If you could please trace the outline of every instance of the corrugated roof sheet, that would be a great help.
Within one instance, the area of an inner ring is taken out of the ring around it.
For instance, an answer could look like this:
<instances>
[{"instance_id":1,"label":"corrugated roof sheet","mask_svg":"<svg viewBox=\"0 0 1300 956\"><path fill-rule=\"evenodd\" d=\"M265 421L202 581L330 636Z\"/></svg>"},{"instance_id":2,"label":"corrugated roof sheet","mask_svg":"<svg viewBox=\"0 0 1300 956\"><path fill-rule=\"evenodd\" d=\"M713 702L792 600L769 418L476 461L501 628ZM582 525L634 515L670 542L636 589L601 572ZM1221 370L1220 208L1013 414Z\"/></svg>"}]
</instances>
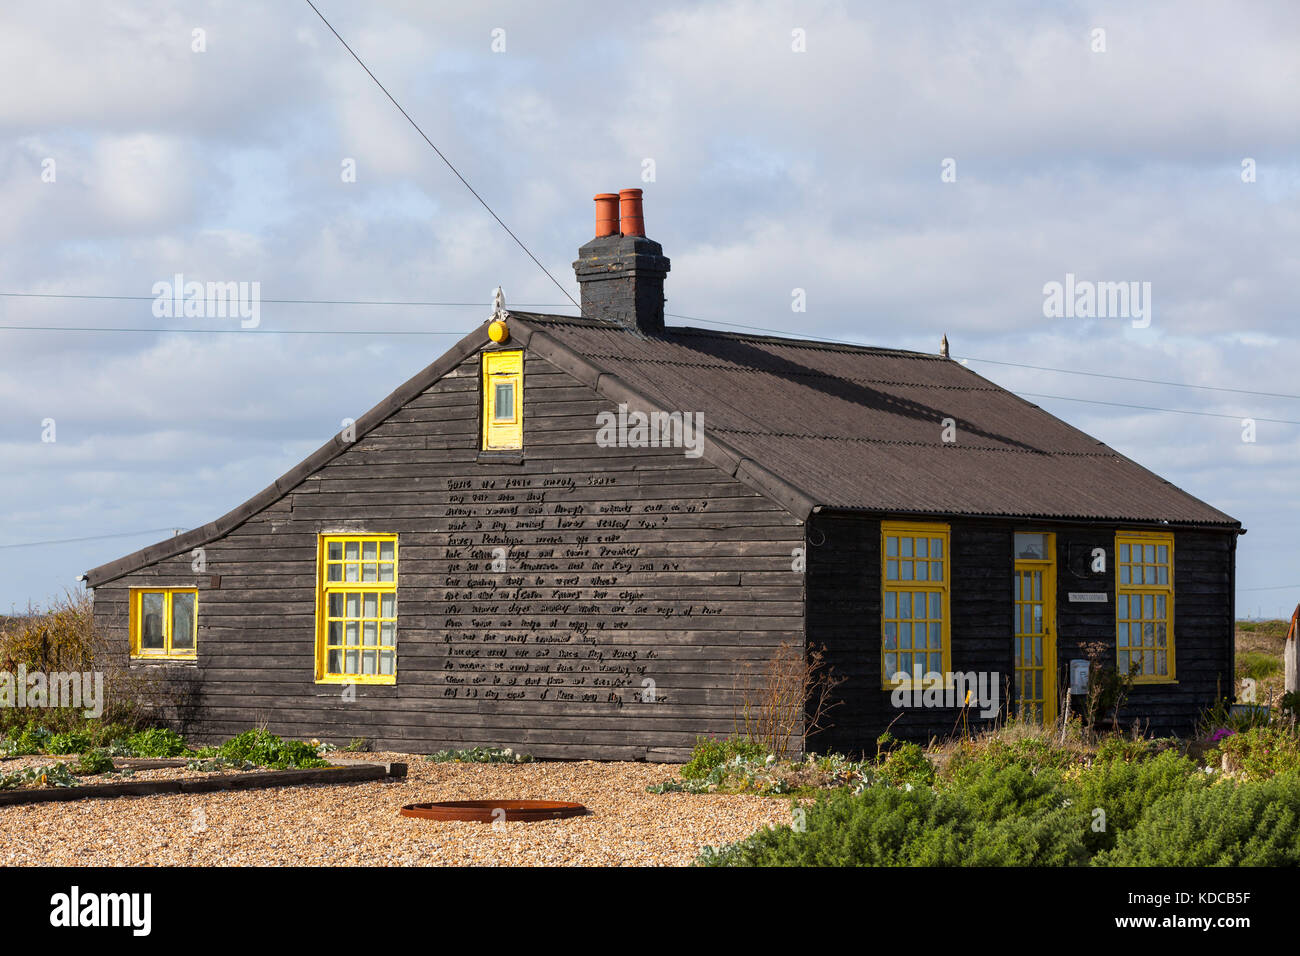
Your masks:
<instances>
[{"instance_id":1,"label":"corrugated roof sheet","mask_svg":"<svg viewBox=\"0 0 1300 956\"><path fill-rule=\"evenodd\" d=\"M1197 499L1086 434L949 359L935 355L685 328L668 328L662 337L644 337L610 324L555 316L521 315L523 319L669 411L701 411L706 431L826 507L880 511L1154 521L1235 526L1235 519ZM956 442L943 442L943 419L956 420Z\"/></svg>"}]
</instances>

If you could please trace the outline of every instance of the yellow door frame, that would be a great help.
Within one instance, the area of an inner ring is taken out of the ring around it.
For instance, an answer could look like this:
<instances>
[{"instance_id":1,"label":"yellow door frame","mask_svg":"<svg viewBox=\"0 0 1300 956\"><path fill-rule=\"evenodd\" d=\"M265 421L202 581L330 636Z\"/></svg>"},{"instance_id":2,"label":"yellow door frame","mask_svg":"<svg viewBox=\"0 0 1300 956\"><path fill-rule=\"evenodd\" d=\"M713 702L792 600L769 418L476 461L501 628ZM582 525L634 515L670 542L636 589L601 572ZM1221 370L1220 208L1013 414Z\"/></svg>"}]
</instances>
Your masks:
<instances>
[{"instance_id":1,"label":"yellow door frame","mask_svg":"<svg viewBox=\"0 0 1300 956\"><path fill-rule=\"evenodd\" d=\"M1042 717L1044 725L1052 725L1057 718L1058 700L1056 654L1056 548L1055 533L1033 531L1020 533L1045 534L1047 559L1029 559L1016 557L1014 561L1015 585L1013 592L1013 649L1015 654L1014 667L1020 669L1024 652L1020 640L1042 637L1043 710ZM1042 604L1042 635L1021 631L1021 608L1026 605ZM1041 574L1041 597L1025 599L1019 587L1023 580L1032 580L1033 571ZM1016 694L1017 710L1023 695ZM1032 654L1030 669L1037 670L1039 665L1032 663ZM1034 695L1028 698L1036 702L1038 698Z\"/></svg>"}]
</instances>

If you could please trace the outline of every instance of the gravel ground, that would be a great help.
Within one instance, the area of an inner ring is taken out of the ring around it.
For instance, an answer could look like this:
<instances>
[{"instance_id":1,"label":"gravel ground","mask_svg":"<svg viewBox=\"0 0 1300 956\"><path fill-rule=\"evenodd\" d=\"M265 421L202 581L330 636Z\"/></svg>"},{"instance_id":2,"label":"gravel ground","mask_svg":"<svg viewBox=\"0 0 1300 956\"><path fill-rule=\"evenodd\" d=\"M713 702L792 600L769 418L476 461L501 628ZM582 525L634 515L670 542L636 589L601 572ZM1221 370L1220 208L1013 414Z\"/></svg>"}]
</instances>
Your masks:
<instances>
[{"instance_id":1,"label":"gravel ground","mask_svg":"<svg viewBox=\"0 0 1300 956\"><path fill-rule=\"evenodd\" d=\"M0 865L590 865L687 865L703 846L735 841L767 825L790 821L789 803L782 799L735 795L648 794L644 787L673 777L673 767L643 763L543 762L527 764L433 764L418 756L395 754L337 754L377 760L408 762L410 775L405 782L302 787L194 795L165 795L0 807ZM546 822L489 824L423 821L399 816L402 804L489 797L576 801L586 804L592 815Z\"/></svg>"}]
</instances>

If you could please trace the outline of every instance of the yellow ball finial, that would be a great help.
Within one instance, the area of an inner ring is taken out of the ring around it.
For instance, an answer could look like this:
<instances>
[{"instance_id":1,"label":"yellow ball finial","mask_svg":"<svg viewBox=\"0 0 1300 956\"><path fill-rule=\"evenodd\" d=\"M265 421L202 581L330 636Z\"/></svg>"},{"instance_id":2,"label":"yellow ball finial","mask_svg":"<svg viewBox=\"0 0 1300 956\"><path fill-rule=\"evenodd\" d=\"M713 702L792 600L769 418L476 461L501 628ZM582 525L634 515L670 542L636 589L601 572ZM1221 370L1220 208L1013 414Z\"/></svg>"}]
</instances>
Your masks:
<instances>
[{"instance_id":1,"label":"yellow ball finial","mask_svg":"<svg viewBox=\"0 0 1300 956\"><path fill-rule=\"evenodd\" d=\"M488 330L489 338L494 342L500 344L506 342L509 337L509 331L505 321L497 319L491 322Z\"/></svg>"}]
</instances>

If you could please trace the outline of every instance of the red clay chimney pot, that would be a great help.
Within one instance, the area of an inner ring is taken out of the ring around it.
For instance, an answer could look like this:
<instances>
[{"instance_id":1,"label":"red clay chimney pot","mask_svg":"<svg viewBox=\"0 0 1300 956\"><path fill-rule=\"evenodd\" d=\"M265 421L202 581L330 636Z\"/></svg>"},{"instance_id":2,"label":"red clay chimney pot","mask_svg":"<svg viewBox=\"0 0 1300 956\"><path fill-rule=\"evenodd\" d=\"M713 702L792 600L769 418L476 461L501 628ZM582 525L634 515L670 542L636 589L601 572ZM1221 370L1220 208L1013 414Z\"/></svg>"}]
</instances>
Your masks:
<instances>
[{"instance_id":1,"label":"red clay chimney pot","mask_svg":"<svg viewBox=\"0 0 1300 956\"><path fill-rule=\"evenodd\" d=\"M639 188L628 188L620 190L619 197L620 202L621 228L622 235L645 236L642 199L643 190Z\"/></svg>"},{"instance_id":2,"label":"red clay chimney pot","mask_svg":"<svg viewBox=\"0 0 1300 956\"><path fill-rule=\"evenodd\" d=\"M619 195L611 193L603 193L595 195L594 200L596 204L596 227L595 236L599 238L619 234L620 225L619 206Z\"/></svg>"}]
</instances>

